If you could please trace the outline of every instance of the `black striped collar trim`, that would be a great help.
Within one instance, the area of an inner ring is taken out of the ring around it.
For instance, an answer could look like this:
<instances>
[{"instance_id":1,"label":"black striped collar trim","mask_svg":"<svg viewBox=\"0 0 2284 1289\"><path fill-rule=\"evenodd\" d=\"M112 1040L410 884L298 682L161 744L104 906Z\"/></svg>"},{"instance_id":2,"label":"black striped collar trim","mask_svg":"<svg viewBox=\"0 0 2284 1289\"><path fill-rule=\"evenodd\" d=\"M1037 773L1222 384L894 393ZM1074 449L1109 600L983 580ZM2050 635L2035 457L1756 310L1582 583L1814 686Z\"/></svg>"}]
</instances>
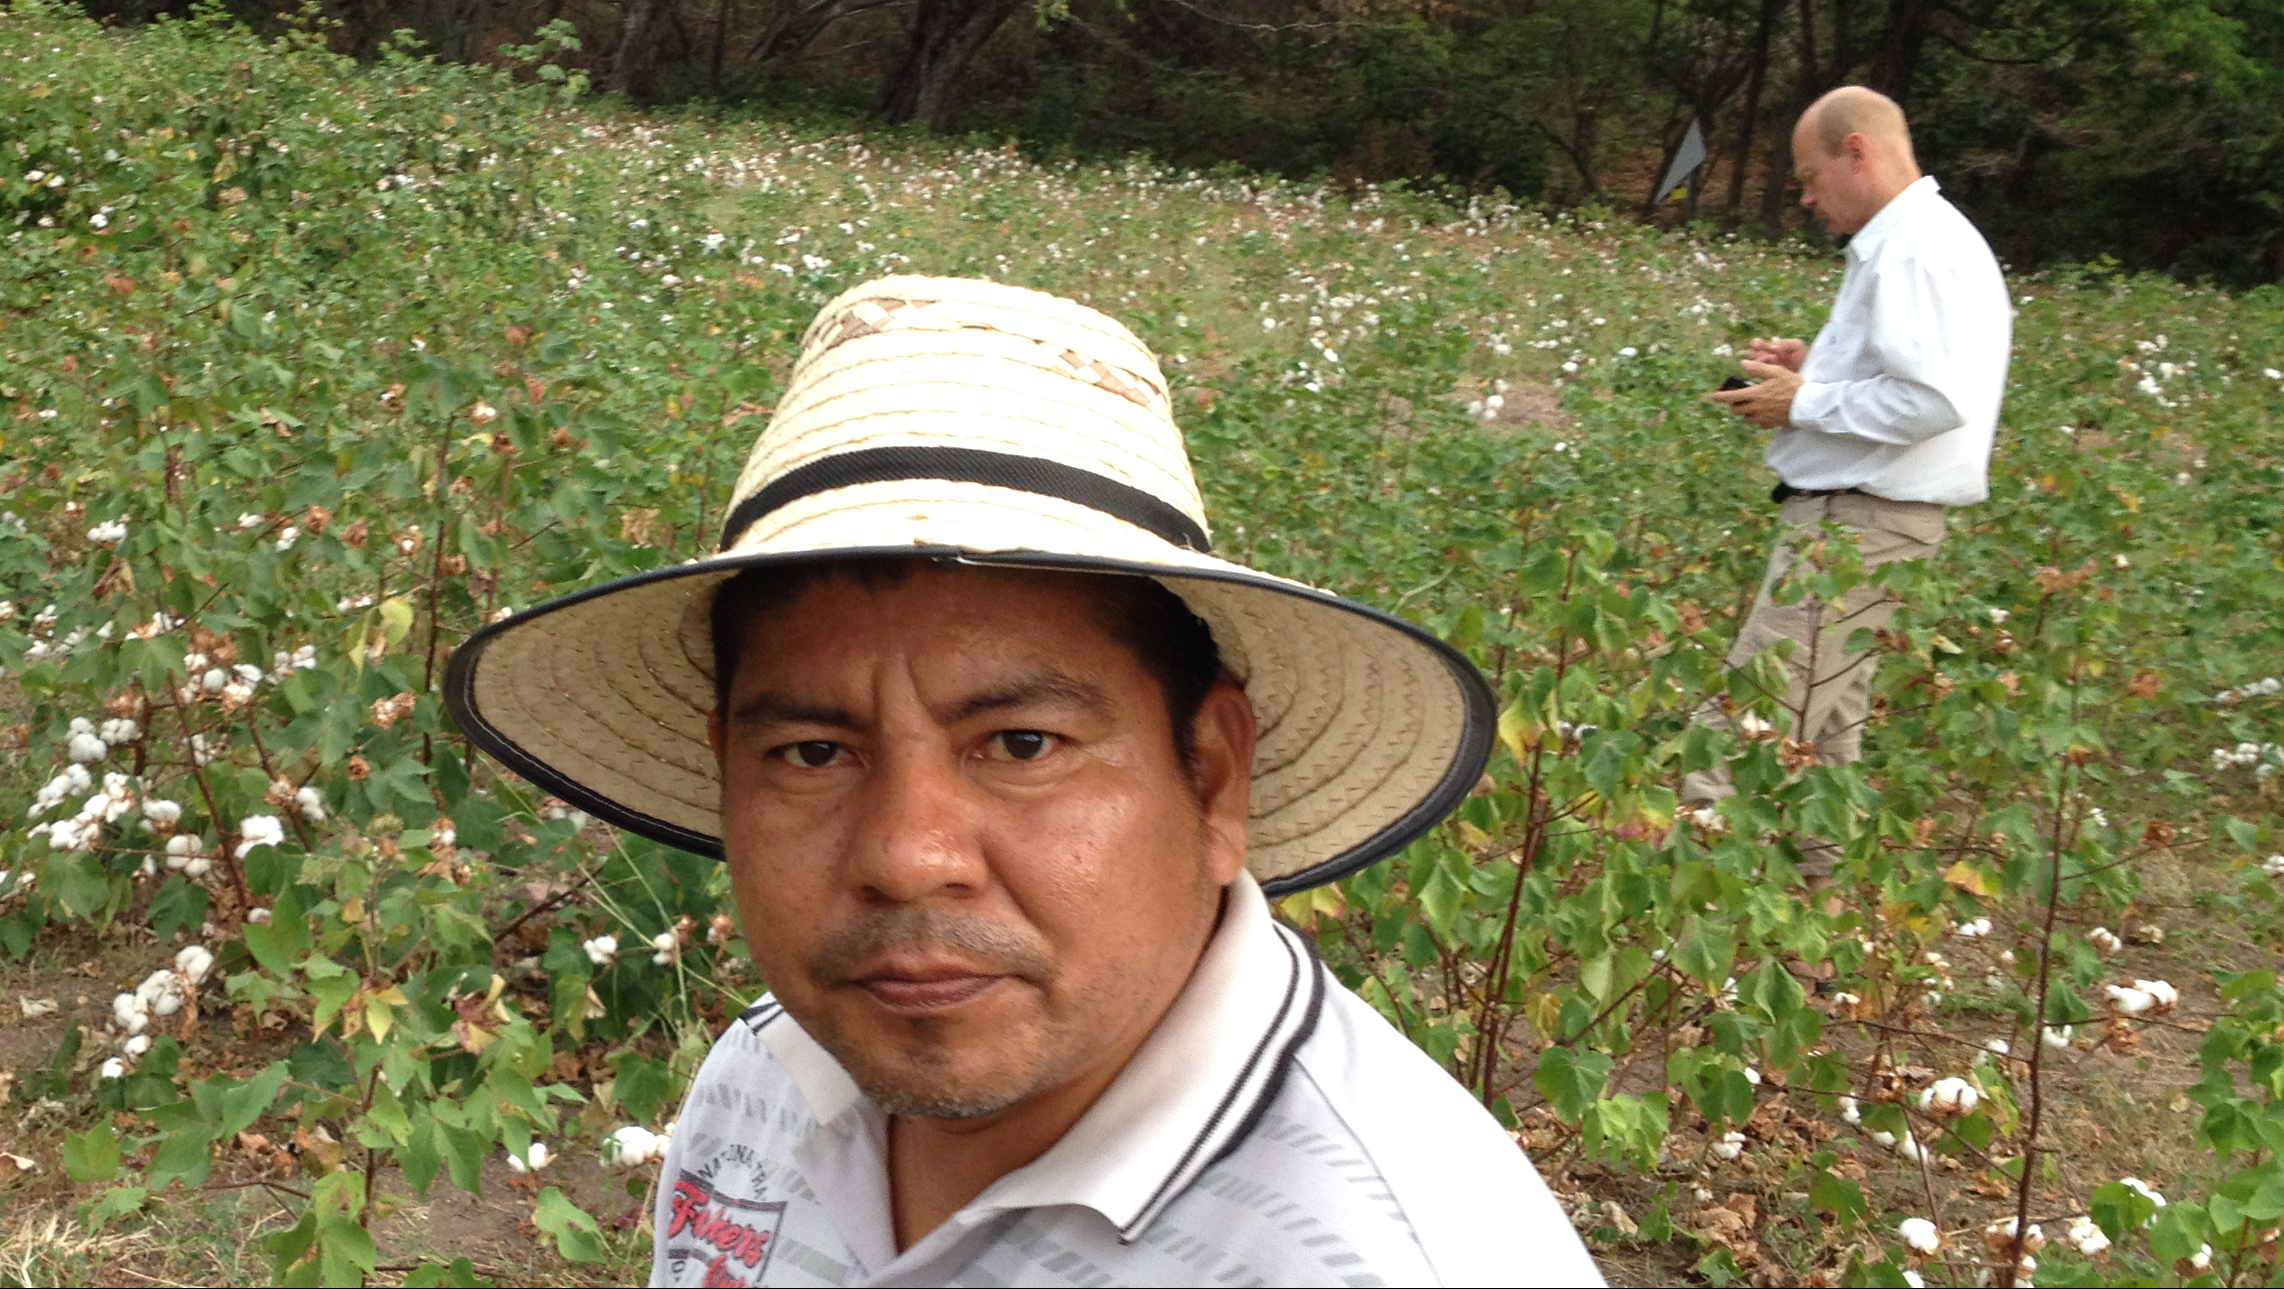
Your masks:
<instances>
[{"instance_id":1,"label":"black striped collar trim","mask_svg":"<svg viewBox=\"0 0 2284 1289\"><path fill-rule=\"evenodd\" d=\"M1152 1223L1206 1171L1245 1142L1281 1090L1305 1041L1314 1033L1323 1007L1325 973L1313 942L1272 919L1272 932L1287 958L1283 997L1272 1019L1222 1099L1141 1210L1120 1228L1121 1243L1130 1244L1142 1238Z\"/></svg>"}]
</instances>

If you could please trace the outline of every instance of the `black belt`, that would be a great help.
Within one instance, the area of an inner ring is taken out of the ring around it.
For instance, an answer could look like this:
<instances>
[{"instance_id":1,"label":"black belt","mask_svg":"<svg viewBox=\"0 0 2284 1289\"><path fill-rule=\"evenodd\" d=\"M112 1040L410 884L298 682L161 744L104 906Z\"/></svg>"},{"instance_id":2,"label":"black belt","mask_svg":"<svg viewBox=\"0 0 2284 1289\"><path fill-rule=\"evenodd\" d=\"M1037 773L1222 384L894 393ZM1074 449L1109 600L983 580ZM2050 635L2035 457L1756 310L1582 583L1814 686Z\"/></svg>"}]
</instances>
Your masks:
<instances>
[{"instance_id":1,"label":"black belt","mask_svg":"<svg viewBox=\"0 0 2284 1289\"><path fill-rule=\"evenodd\" d=\"M1856 487L1821 490L1795 488L1787 482L1780 481L1771 489L1770 496L1772 503L1781 504L1794 498L1803 497L1813 498L1848 495L1874 496Z\"/></svg>"}]
</instances>

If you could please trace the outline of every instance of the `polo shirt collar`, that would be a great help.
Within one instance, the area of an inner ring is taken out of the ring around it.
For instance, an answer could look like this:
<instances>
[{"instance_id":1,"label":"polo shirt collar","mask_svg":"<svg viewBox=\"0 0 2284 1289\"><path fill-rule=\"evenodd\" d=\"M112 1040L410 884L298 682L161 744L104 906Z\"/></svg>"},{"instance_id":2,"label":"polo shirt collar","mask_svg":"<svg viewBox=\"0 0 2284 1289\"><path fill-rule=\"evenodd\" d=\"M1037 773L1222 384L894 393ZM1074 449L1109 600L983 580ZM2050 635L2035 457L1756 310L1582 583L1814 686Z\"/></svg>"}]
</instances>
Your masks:
<instances>
[{"instance_id":1,"label":"polo shirt collar","mask_svg":"<svg viewBox=\"0 0 2284 1289\"><path fill-rule=\"evenodd\" d=\"M1852 263L1860 263L1870 259L1877 253L1886 238L1907 215L1908 208L1936 195L1940 186L1932 175L1922 175L1883 206L1848 242L1846 253Z\"/></svg>"},{"instance_id":2,"label":"polo shirt collar","mask_svg":"<svg viewBox=\"0 0 2284 1289\"><path fill-rule=\"evenodd\" d=\"M1247 1136L1281 1086L1300 1044L1313 1032L1323 1001L1323 977L1310 942L1273 921L1264 895L1250 876L1241 874L1225 891L1220 924L1183 991L1122 1072L1062 1139L1038 1159L998 1180L963 1211L962 1218L1043 1206L1080 1205L1099 1211L1129 1244L1204 1171ZM870 1208L886 1195L885 1118L833 1058L789 1017L756 1014L762 1039L808 1102L821 1128L811 1147L874 1142L878 1183L850 1178ZM814 1171L826 1158L803 1163L812 1183L839 1187ZM839 1166L855 1164L865 1151L834 1150Z\"/></svg>"}]
</instances>

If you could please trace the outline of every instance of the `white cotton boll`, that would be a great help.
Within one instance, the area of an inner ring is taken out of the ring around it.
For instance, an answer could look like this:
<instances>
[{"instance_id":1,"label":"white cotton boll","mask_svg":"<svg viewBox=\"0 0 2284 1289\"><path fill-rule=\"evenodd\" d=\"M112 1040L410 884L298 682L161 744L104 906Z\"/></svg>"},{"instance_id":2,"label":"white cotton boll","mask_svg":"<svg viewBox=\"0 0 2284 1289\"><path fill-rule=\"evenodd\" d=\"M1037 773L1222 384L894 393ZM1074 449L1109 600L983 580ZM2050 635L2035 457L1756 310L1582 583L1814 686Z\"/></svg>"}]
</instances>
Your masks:
<instances>
[{"instance_id":1,"label":"white cotton boll","mask_svg":"<svg viewBox=\"0 0 2284 1289\"><path fill-rule=\"evenodd\" d=\"M2160 979L2156 980L2135 979L2132 983L2133 987L2151 998L2157 1011L2170 1011L2178 1004L2179 998L2178 990L2168 982Z\"/></svg>"},{"instance_id":2,"label":"white cotton boll","mask_svg":"<svg viewBox=\"0 0 2284 1289\"><path fill-rule=\"evenodd\" d=\"M1898 1226L1898 1233L1913 1251L1925 1255L1931 1255L1938 1251L1941 1245L1941 1234L1930 1220L1920 1217L1904 1219Z\"/></svg>"},{"instance_id":3,"label":"white cotton boll","mask_svg":"<svg viewBox=\"0 0 2284 1289\"><path fill-rule=\"evenodd\" d=\"M1757 1068L1747 1066L1744 1070L1744 1075L1749 1084L1758 1087L1762 1082L1762 1077Z\"/></svg>"},{"instance_id":4,"label":"white cotton boll","mask_svg":"<svg viewBox=\"0 0 2284 1289\"><path fill-rule=\"evenodd\" d=\"M195 880L212 873L214 865L211 859L201 856L192 858L186 862L182 870L185 876Z\"/></svg>"},{"instance_id":5,"label":"white cotton boll","mask_svg":"<svg viewBox=\"0 0 2284 1289\"><path fill-rule=\"evenodd\" d=\"M2105 987L2105 993L2113 1010L2122 1015L2139 1015L2150 1011L2155 1005L2155 999L2147 992L2136 988L2112 985Z\"/></svg>"},{"instance_id":6,"label":"white cotton boll","mask_svg":"<svg viewBox=\"0 0 2284 1289\"><path fill-rule=\"evenodd\" d=\"M624 1167L642 1166L662 1157L667 1142L665 1138L639 1125L627 1125L617 1129L605 1140L602 1154L606 1163Z\"/></svg>"},{"instance_id":7,"label":"white cotton boll","mask_svg":"<svg viewBox=\"0 0 2284 1289\"><path fill-rule=\"evenodd\" d=\"M128 1057L135 1058L147 1053L153 1042L148 1034L138 1034L128 1038L123 1045L123 1050Z\"/></svg>"},{"instance_id":8,"label":"white cotton boll","mask_svg":"<svg viewBox=\"0 0 2284 1289\"><path fill-rule=\"evenodd\" d=\"M2016 964L2016 957L2010 948L1999 953L1998 959L2001 964L2011 967Z\"/></svg>"},{"instance_id":9,"label":"white cotton boll","mask_svg":"<svg viewBox=\"0 0 2284 1289\"><path fill-rule=\"evenodd\" d=\"M2011 1047L2008 1041L2002 1038L1994 1038L1986 1041L1983 1047L1986 1052L2002 1057L2011 1055Z\"/></svg>"},{"instance_id":10,"label":"white cotton boll","mask_svg":"<svg viewBox=\"0 0 2284 1289\"><path fill-rule=\"evenodd\" d=\"M2085 938L2105 956L2116 953L2122 946L2122 939L2105 927L2098 926L2087 932Z\"/></svg>"},{"instance_id":11,"label":"white cotton boll","mask_svg":"<svg viewBox=\"0 0 2284 1289\"><path fill-rule=\"evenodd\" d=\"M1925 1164L1931 1159L1931 1152L1918 1142L1911 1133L1906 1131L1895 1147L1898 1154L1916 1163Z\"/></svg>"},{"instance_id":12,"label":"white cotton boll","mask_svg":"<svg viewBox=\"0 0 2284 1289\"><path fill-rule=\"evenodd\" d=\"M98 735L106 745L115 746L135 742L141 735L141 729L137 721L127 718L114 718L103 723L98 731Z\"/></svg>"},{"instance_id":13,"label":"white cotton boll","mask_svg":"<svg viewBox=\"0 0 2284 1289\"><path fill-rule=\"evenodd\" d=\"M519 1175L525 1175L546 1168L553 1157L547 1146L543 1142L533 1141L530 1146L527 1155L520 1157L511 1152L506 1155L506 1163L510 1170Z\"/></svg>"},{"instance_id":14,"label":"white cotton boll","mask_svg":"<svg viewBox=\"0 0 2284 1289\"><path fill-rule=\"evenodd\" d=\"M261 925L271 924L273 914L269 908L257 906L248 910L245 919L248 924Z\"/></svg>"},{"instance_id":15,"label":"white cotton boll","mask_svg":"<svg viewBox=\"0 0 2284 1289\"><path fill-rule=\"evenodd\" d=\"M203 946L194 944L180 949L174 959L175 970L193 985L203 983L215 963L214 955Z\"/></svg>"},{"instance_id":16,"label":"white cotton boll","mask_svg":"<svg viewBox=\"0 0 2284 1289\"><path fill-rule=\"evenodd\" d=\"M243 859L254 849L264 846L275 846L284 843L285 835L281 822L273 815L252 815L244 818L240 825L240 842L234 851L236 858Z\"/></svg>"},{"instance_id":17,"label":"white cotton boll","mask_svg":"<svg viewBox=\"0 0 2284 1289\"><path fill-rule=\"evenodd\" d=\"M146 1009L146 1005L133 993L120 993L114 997L113 1012L115 1021L123 1028L129 1026L136 1015Z\"/></svg>"},{"instance_id":18,"label":"white cotton boll","mask_svg":"<svg viewBox=\"0 0 2284 1289\"><path fill-rule=\"evenodd\" d=\"M116 1080L123 1079L128 1071L126 1063L120 1057L112 1057L105 1060L99 1068L99 1079L108 1080Z\"/></svg>"},{"instance_id":19,"label":"white cotton boll","mask_svg":"<svg viewBox=\"0 0 2284 1289\"><path fill-rule=\"evenodd\" d=\"M1860 1125L1861 1121L1860 1105L1856 1097L1843 1095L1836 1100L1840 1115L1844 1122L1850 1125Z\"/></svg>"},{"instance_id":20,"label":"white cotton boll","mask_svg":"<svg viewBox=\"0 0 2284 1289\"><path fill-rule=\"evenodd\" d=\"M88 541L98 546L115 546L124 541L128 531L125 521L114 520L98 524L87 530L86 536Z\"/></svg>"},{"instance_id":21,"label":"white cotton boll","mask_svg":"<svg viewBox=\"0 0 2284 1289\"><path fill-rule=\"evenodd\" d=\"M313 823L323 823L328 816L321 796L315 788L305 785L296 791L294 797L296 808L306 821Z\"/></svg>"},{"instance_id":22,"label":"white cotton boll","mask_svg":"<svg viewBox=\"0 0 2284 1289\"><path fill-rule=\"evenodd\" d=\"M146 797L141 810L145 819L154 825L162 827L172 827L179 823L182 813L182 808L179 803L169 799Z\"/></svg>"},{"instance_id":23,"label":"white cotton boll","mask_svg":"<svg viewBox=\"0 0 2284 1289\"><path fill-rule=\"evenodd\" d=\"M1729 1131L1724 1133L1720 1139L1711 1146L1711 1152L1718 1158L1724 1160L1735 1160L1742 1154L1747 1140L1741 1132Z\"/></svg>"},{"instance_id":24,"label":"white cotton boll","mask_svg":"<svg viewBox=\"0 0 2284 1289\"><path fill-rule=\"evenodd\" d=\"M2111 1241L2101 1229L2090 1217L2083 1215L2073 1218L2065 1234L2065 1238L2081 1255L2091 1258L2099 1255L2111 1248Z\"/></svg>"},{"instance_id":25,"label":"white cotton boll","mask_svg":"<svg viewBox=\"0 0 2284 1289\"><path fill-rule=\"evenodd\" d=\"M2041 1042L2049 1049L2057 1050L2070 1048L2074 1036L2074 1026L2070 1025L2044 1027L2041 1032Z\"/></svg>"},{"instance_id":26,"label":"white cotton boll","mask_svg":"<svg viewBox=\"0 0 2284 1289\"><path fill-rule=\"evenodd\" d=\"M297 527L289 525L281 530L275 542L275 549L281 553L292 550L300 535L300 531Z\"/></svg>"},{"instance_id":27,"label":"white cotton boll","mask_svg":"<svg viewBox=\"0 0 2284 1289\"><path fill-rule=\"evenodd\" d=\"M2190 1256L2188 1260L2192 1268L2196 1273L2201 1274L2210 1270L2212 1261L2212 1249L2209 1242L2201 1245L2198 1251Z\"/></svg>"},{"instance_id":28,"label":"white cotton boll","mask_svg":"<svg viewBox=\"0 0 2284 1289\"><path fill-rule=\"evenodd\" d=\"M214 667L207 670L200 679L200 688L209 693L218 693L229 684L229 675L223 668Z\"/></svg>"},{"instance_id":29,"label":"white cotton boll","mask_svg":"<svg viewBox=\"0 0 2284 1289\"><path fill-rule=\"evenodd\" d=\"M619 948L617 937L607 934L584 941L581 947L589 959L596 967L609 967L615 960Z\"/></svg>"},{"instance_id":30,"label":"white cotton boll","mask_svg":"<svg viewBox=\"0 0 2284 1289\"><path fill-rule=\"evenodd\" d=\"M1884 1148L1893 1148L1896 1144L1896 1138L1894 1134L1885 1130L1874 1130L1870 1135L1873 1141L1878 1145Z\"/></svg>"},{"instance_id":31,"label":"white cotton boll","mask_svg":"<svg viewBox=\"0 0 2284 1289\"><path fill-rule=\"evenodd\" d=\"M1902 1273L1902 1277L1909 1289L1926 1289L1925 1280L1919 1272L1913 1269L1905 1268Z\"/></svg>"},{"instance_id":32,"label":"white cotton boll","mask_svg":"<svg viewBox=\"0 0 2284 1289\"><path fill-rule=\"evenodd\" d=\"M2262 870L2264 874L2272 878L2284 879L2284 854L2277 854L2269 857L2262 863Z\"/></svg>"},{"instance_id":33,"label":"white cotton boll","mask_svg":"<svg viewBox=\"0 0 2284 1289\"><path fill-rule=\"evenodd\" d=\"M73 763L88 763L102 760L109 753L109 748L99 736L91 732L72 733L67 740L67 752Z\"/></svg>"},{"instance_id":34,"label":"white cotton boll","mask_svg":"<svg viewBox=\"0 0 2284 1289\"><path fill-rule=\"evenodd\" d=\"M1974 1085L1965 1079L1953 1076L1941 1079L1923 1091L1919 1103L1921 1108L1938 1117L1956 1117L1971 1114L1979 1103L1981 1093Z\"/></svg>"},{"instance_id":35,"label":"white cotton boll","mask_svg":"<svg viewBox=\"0 0 2284 1289\"><path fill-rule=\"evenodd\" d=\"M251 664L242 663L235 666L232 670L237 679L245 684L258 686L264 678L264 674L261 669Z\"/></svg>"}]
</instances>

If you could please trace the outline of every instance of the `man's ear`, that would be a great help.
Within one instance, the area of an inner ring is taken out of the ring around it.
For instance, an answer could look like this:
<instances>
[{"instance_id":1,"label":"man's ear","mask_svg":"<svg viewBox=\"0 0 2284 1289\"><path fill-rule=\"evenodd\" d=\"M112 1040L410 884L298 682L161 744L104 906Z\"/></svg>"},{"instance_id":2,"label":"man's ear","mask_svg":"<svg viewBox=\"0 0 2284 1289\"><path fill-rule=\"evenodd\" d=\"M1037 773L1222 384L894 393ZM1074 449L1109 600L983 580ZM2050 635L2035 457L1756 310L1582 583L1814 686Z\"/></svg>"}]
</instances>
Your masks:
<instances>
[{"instance_id":1,"label":"man's ear","mask_svg":"<svg viewBox=\"0 0 2284 1289\"><path fill-rule=\"evenodd\" d=\"M1208 861L1215 885L1227 885L1244 868L1249 842L1250 789L1257 732L1256 714L1242 689L1227 679L1216 681L1202 702L1193 726L1194 775L1207 836Z\"/></svg>"}]
</instances>

